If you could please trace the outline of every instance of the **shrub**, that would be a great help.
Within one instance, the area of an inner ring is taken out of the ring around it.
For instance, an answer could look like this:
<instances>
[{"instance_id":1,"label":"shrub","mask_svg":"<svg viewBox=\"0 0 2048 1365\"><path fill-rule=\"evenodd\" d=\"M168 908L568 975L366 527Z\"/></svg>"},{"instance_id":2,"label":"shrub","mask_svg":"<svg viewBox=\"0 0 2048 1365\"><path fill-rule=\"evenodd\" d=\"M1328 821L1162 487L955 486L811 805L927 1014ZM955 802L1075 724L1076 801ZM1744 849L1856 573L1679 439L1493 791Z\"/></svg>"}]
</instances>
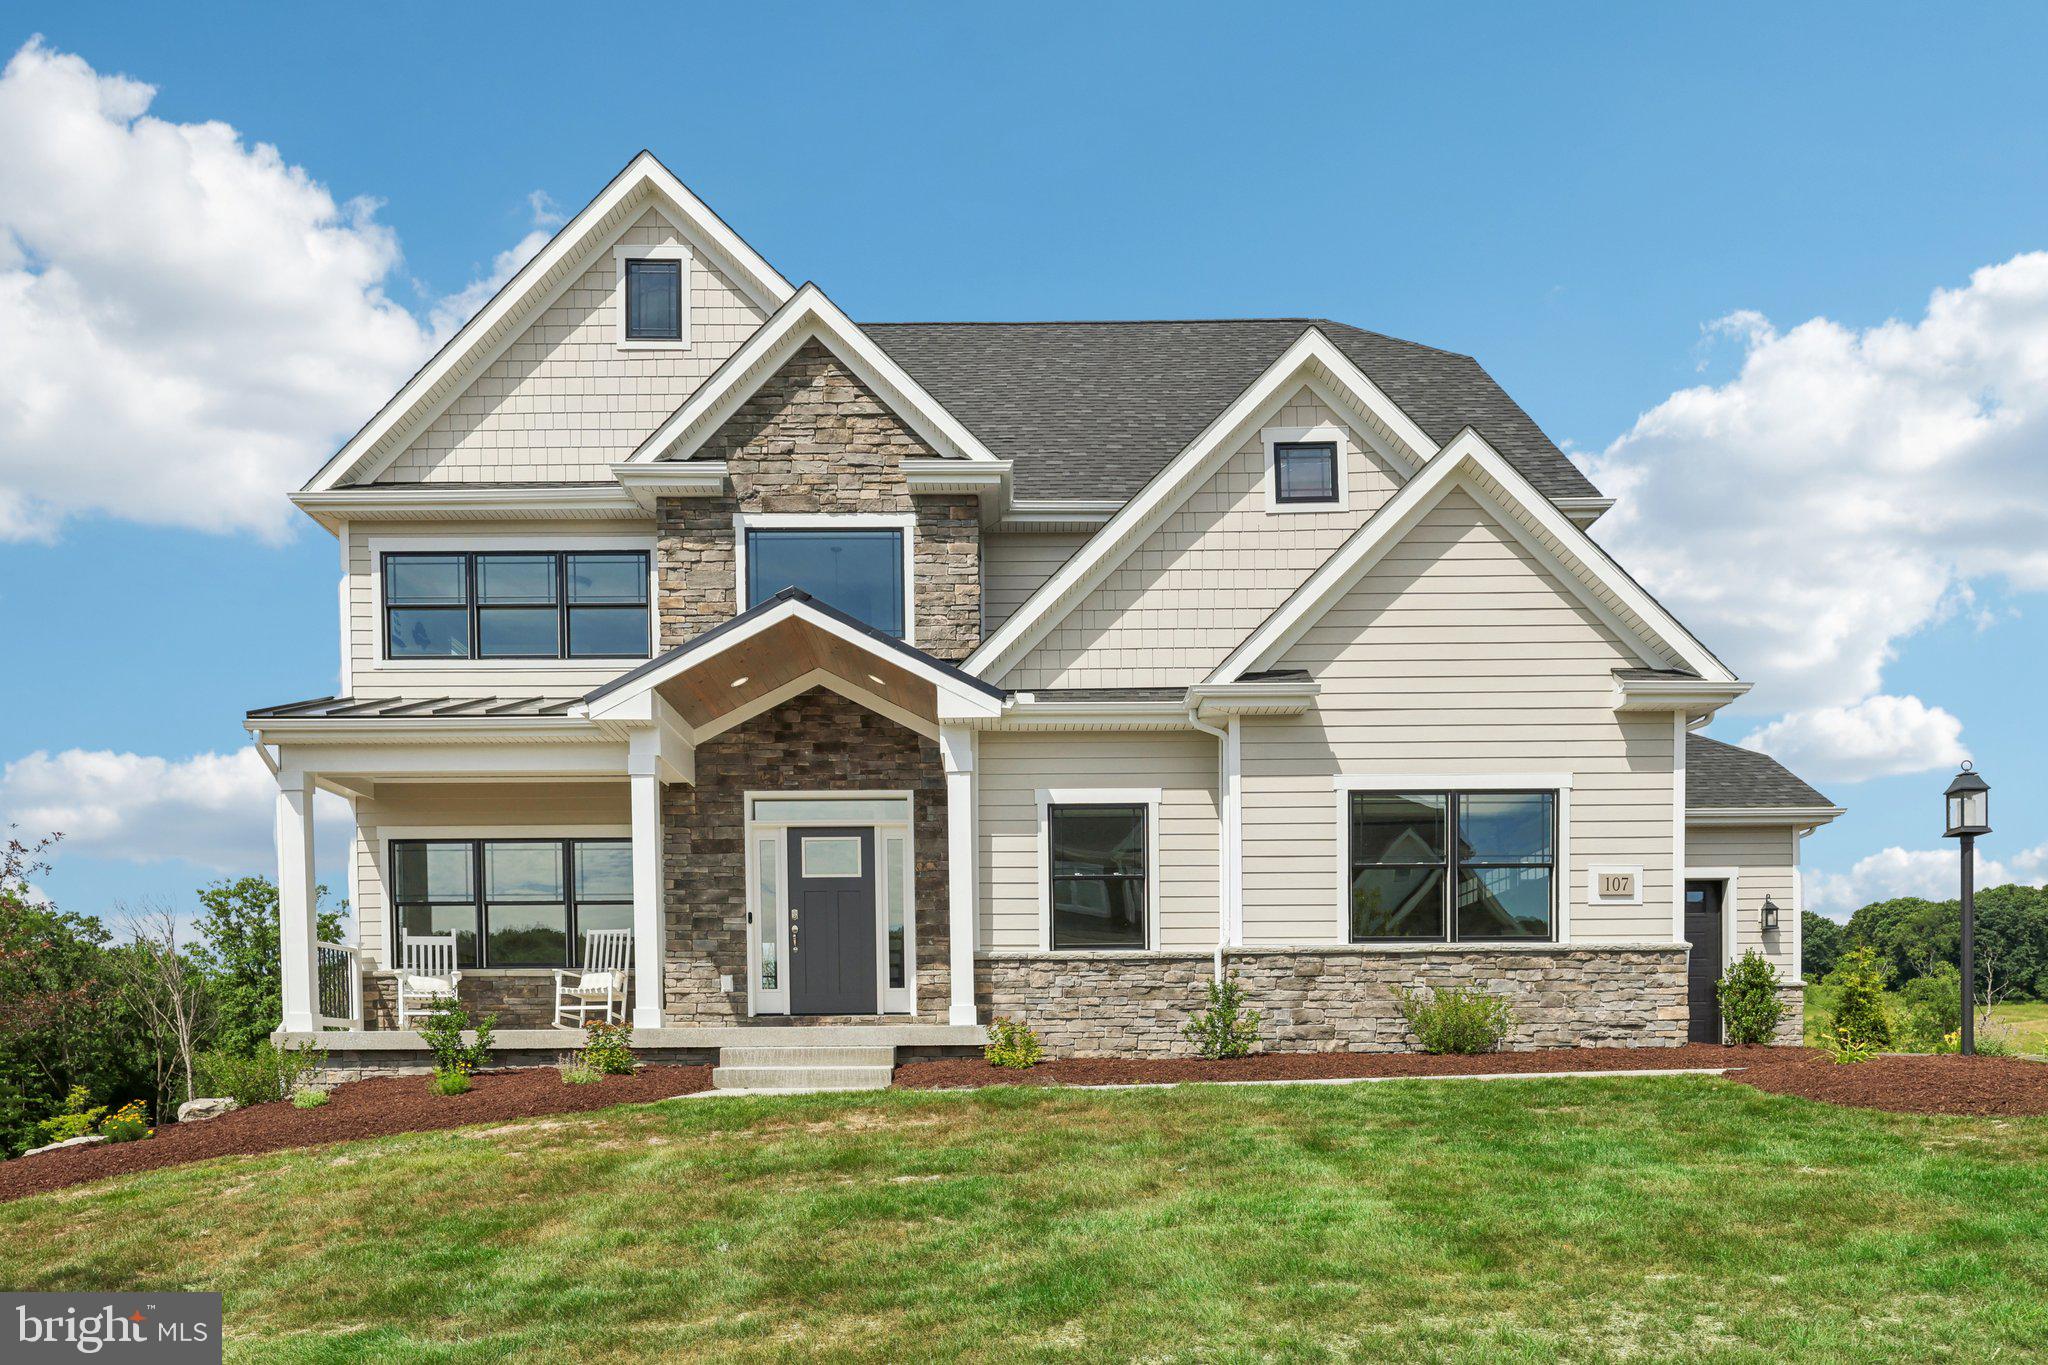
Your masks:
<instances>
[{"instance_id":1,"label":"shrub","mask_svg":"<svg viewBox=\"0 0 2048 1365\"><path fill-rule=\"evenodd\" d=\"M1770 1042L1786 1010L1778 992L1779 980L1775 967L1756 950L1750 949L1729 968L1716 987L1729 1042L1737 1044L1764 1044Z\"/></svg>"},{"instance_id":2,"label":"shrub","mask_svg":"<svg viewBox=\"0 0 2048 1365\"><path fill-rule=\"evenodd\" d=\"M325 1050L310 1044L279 1049L267 1041L259 1043L247 1057L219 1051L204 1053L198 1062L199 1092L204 1095L230 1097L243 1107L287 1099L310 1075L324 1069L328 1060Z\"/></svg>"},{"instance_id":3,"label":"shrub","mask_svg":"<svg viewBox=\"0 0 2048 1365\"><path fill-rule=\"evenodd\" d=\"M1876 1055L1880 1048L1849 1029L1832 1027L1822 1035L1822 1045L1833 1061L1839 1064L1851 1064L1865 1062Z\"/></svg>"},{"instance_id":4,"label":"shrub","mask_svg":"<svg viewBox=\"0 0 2048 1365\"><path fill-rule=\"evenodd\" d=\"M992 1020L989 1026L989 1037L984 1049L985 1060L996 1066L1011 1069L1028 1069L1044 1059L1043 1044L1028 1024L999 1017Z\"/></svg>"},{"instance_id":5,"label":"shrub","mask_svg":"<svg viewBox=\"0 0 2048 1365\"><path fill-rule=\"evenodd\" d=\"M490 1014L473 1026L468 1010L457 1000L443 997L434 1004L425 1023L416 1030L434 1055L436 1072L459 1072L466 1075L480 1068L486 1061L493 1042L496 1014ZM465 1042L462 1035L473 1028L475 1041ZM442 1093L462 1093L458 1090Z\"/></svg>"},{"instance_id":6,"label":"shrub","mask_svg":"<svg viewBox=\"0 0 2048 1365\"><path fill-rule=\"evenodd\" d=\"M88 1106L89 1094L84 1086L73 1086L68 1092L63 1109L57 1114L41 1120L37 1125L42 1137L36 1145L45 1145L92 1134L107 1111L105 1106Z\"/></svg>"},{"instance_id":7,"label":"shrub","mask_svg":"<svg viewBox=\"0 0 2048 1365\"><path fill-rule=\"evenodd\" d=\"M291 1103L295 1109L309 1109L323 1106L329 1102L330 1096L328 1090L312 1087L301 1087L292 1092Z\"/></svg>"},{"instance_id":8,"label":"shrub","mask_svg":"<svg viewBox=\"0 0 2048 1365\"><path fill-rule=\"evenodd\" d=\"M594 1020L585 1025L586 1040L578 1065L600 1077L611 1075L632 1075L637 1068L630 1044L631 1030L626 1025Z\"/></svg>"},{"instance_id":9,"label":"shrub","mask_svg":"<svg viewBox=\"0 0 2048 1365\"><path fill-rule=\"evenodd\" d=\"M1904 1011L1902 1034L1911 1047L1937 1053L1957 1051L1957 1044L1948 1042L1949 1035L1959 1035L1961 1023L1961 978L1959 970L1951 964L1939 963L1931 973L1906 982L1897 994Z\"/></svg>"},{"instance_id":10,"label":"shrub","mask_svg":"<svg viewBox=\"0 0 2048 1365\"><path fill-rule=\"evenodd\" d=\"M1425 1052L1436 1054L1472 1054L1496 1051L1514 1027L1515 1017L1506 998L1474 987L1441 987L1428 994L1403 988L1398 991L1401 1011Z\"/></svg>"},{"instance_id":11,"label":"shrub","mask_svg":"<svg viewBox=\"0 0 2048 1365\"><path fill-rule=\"evenodd\" d=\"M605 1080L605 1074L581 1063L563 1066L560 1070L561 1079L567 1084L580 1085L597 1083Z\"/></svg>"},{"instance_id":12,"label":"shrub","mask_svg":"<svg viewBox=\"0 0 2048 1365\"><path fill-rule=\"evenodd\" d=\"M1207 1008L1195 1013L1183 1029L1184 1036L1194 1043L1200 1056L1211 1060L1248 1056L1258 1045L1262 1013L1243 1008L1243 988L1234 975L1228 975L1220 982L1212 980L1207 987Z\"/></svg>"},{"instance_id":13,"label":"shrub","mask_svg":"<svg viewBox=\"0 0 2048 1365\"><path fill-rule=\"evenodd\" d=\"M440 1095L452 1097L466 1093L472 1088L472 1083L467 1069L459 1067L447 1069L438 1069L434 1072L431 1084L433 1089Z\"/></svg>"},{"instance_id":14,"label":"shrub","mask_svg":"<svg viewBox=\"0 0 2048 1365\"><path fill-rule=\"evenodd\" d=\"M111 1142L129 1142L151 1137L154 1131L148 1121L148 1110L144 1101L137 1099L110 1114L101 1122L99 1132Z\"/></svg>"},{"instance_id":15,"label":"shrub","mask_svg":"<svg viewBox=\"0 0 2048 1365\"><path fill-rule=\"evenodd\" d=\"M1977 1056L2013 1057L2018 1055L2018 1048L2013 1035L2002 1027L1995 1027L1980 1021L1973 1043ZM1958 1049L1960 1038L1959 1031L1956 1036Z\"/></svg>"},{"instance_id":16,"label":"shrub","mask_svg":"<svg viewBox=\"0 0 2048 1365\"><path fill-rule=\"evenodd\" d=\"M1874 949L1867 945L1859 945L1845 953L1827 980L1837 993L1829 1031L1838 1038L1846 1037L1857 1046L1874 1052L1889 1048L1893 1041L1891 1026L1884 1007L1885 971Z\"/></svg>"}]
</instances>

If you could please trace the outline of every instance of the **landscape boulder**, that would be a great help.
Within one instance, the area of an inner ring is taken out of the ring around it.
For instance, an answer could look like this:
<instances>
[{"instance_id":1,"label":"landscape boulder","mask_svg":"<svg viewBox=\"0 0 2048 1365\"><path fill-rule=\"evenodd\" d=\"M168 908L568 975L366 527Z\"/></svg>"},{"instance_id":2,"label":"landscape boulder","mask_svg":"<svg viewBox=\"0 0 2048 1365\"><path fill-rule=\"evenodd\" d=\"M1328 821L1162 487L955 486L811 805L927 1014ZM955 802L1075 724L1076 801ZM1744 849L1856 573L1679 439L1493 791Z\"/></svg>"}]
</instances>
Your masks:
<instances>
[{"instance_id":1,"label":"landscape boulder","mask_svg":"<svg viewBox=\"0 0 2048 1365\"><path fill-rule=\"evenodd\" d=\"M202 1121L219 1117L239 1107L235 1099L223 1097L197 1098L184 1102L178 1109L177 1118L179 1123Z\"/></svg>"},{"instance_id":2,"label":"landscape boulder","mask_svg":"<svg viewBox=\"0 0 2048 1365\"><path fill-rule=\"evenodd\" d=\"M27 1150L22 1156L35 1155L41 1153L88 1145L99 1144L108 1140L103 1136L96 1134L88 1134Z\"/></svg>"}]
</instances>

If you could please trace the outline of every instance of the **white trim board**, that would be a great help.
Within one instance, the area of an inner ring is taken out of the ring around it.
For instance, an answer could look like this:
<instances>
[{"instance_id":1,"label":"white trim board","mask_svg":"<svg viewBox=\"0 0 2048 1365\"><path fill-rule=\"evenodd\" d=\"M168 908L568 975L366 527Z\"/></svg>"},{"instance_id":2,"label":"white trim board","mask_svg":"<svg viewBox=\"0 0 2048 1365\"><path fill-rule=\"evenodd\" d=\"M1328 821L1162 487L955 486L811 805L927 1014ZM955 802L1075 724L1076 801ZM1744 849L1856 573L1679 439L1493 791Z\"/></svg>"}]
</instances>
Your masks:
<instances>
[{"instance_id":1,"label":"white trim board","mask_svg":"<svg viewBox=\"0 0 2048 1365\"><path fill-rule=\"evenodd\" d=\"M1344 513L1350 511L1350 464L1354 449L1347 429L1333 424L1322 424L1314 427L1270 427L1262 430L1263 463L1261 481L1265 512L1274 515L1294 515L1310 513ZM1281 502L1278 495L1277 447L1284 444L1319 444L1330 443L1334 449L1335 496L1331 501Z\"/></svg>"},{"instance_id":2,"label":"white trim board","mask_svg":"<svg viewBox=\"0 0 2048 1365\"><path fill-rule=\"evenodd\" d=\"M692 310L691 301L695 254L689 246L680 243L634 247L620 245L613 248L615 275L612 300L614 309L615 347L619 352L688 351L692 345ZM628 317L625 290L626 263L630 260L679 262L679 336L674 339L650 338L630 338L627 334Z\"/></svg>"}]
</instances>

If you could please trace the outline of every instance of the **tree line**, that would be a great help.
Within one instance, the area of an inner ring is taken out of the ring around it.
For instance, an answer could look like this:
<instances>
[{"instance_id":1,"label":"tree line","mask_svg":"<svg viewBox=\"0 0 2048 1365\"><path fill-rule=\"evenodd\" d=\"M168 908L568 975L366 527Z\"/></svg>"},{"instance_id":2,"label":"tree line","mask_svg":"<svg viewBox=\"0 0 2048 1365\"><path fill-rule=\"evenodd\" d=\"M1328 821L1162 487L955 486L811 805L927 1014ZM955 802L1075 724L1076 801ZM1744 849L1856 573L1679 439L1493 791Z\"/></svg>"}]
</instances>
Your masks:
<instances>
[{"instance_id":1,"label":"tree line","mask_svg":"<svg viewBox=\"0 0 2048 1365\"><path fill-rule=\"evenodd\" d=\"M114 1106L140 1097L162 1123L189 1097L210 1056L250 1057L281 1023L277 889L267 878L253 876L217 881L197 891L198 913L188 934L170 906L151 906L110 930L99 918L63 910L31 890L34 878L49 869L43 859L55 837L29 845L11 837L0 851L0 1154L11 1156L36 1143L39 1120L59 1112L73 1088L82 1088L92 1103ZM319 937L339 941L341 911L319 911Z\"/></svg>"},{"instance_id":2,"label":"tree line","mask_svg":"<svg viewBox=\"0 0 2048 1365\"><path fill-rule=\"evenodd\" d=\"M1845 925L1810 911L1802 912L1802 973L1808 981L1819 981L1833 971L1847 951L1864 945L1872 949L1894 990L1922 977L1942 975L1944 968L1960 971L1960 902L1904 897L1872 902L1855 911ZM1983 1002L2048 999L2048 888L2011 884L1976 893L1975 961L1978 999Z\"/></svg>"}]
</instances>

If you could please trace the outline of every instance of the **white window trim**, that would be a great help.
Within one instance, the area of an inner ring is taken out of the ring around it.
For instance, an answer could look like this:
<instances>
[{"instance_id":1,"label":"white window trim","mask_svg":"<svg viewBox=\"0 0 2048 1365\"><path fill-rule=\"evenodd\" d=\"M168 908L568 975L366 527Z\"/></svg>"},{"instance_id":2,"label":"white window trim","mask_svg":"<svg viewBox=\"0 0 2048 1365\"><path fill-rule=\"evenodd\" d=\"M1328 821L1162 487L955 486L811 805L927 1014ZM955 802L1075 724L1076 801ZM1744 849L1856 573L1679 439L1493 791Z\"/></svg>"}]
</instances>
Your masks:
<instances>
[{"instance_id":1,"label":"white window trim","mask_svg":"<svg viewBox=\"0 0 2048 1365\"><path fill-rule=\"evenodd\" d=\"M661 635L658 552L655 538L648 535L592 535L526 534L513 532L470 535L376 536L364 538L368 556L374 648L365 672L456 671L577 671L616 675L655 655ZM523 550L540 552L630 550L648 555L649 654L607 658L511 659L469 658L389 659L383 595L383 557L384 553L433 552L508 552Z\"/></svg>"},{"instance_id":2,"label":"white window trim","mask_svg":"<svg viewBox=\"0 0 2048 1365\"><path fill-rule=\"evenodd\" d=\"M1645 869L1637 865L1593 865L1588 867L1586 875L1586 892L1588 904L1592 906L1641 906L1644 901ZM1625 873L1634 876L1634 891L1632 895L1621 897L1603 896L1598 889L1601 876L1608 873Z\"/></svg>"},{"instance_id":3,"label":"white window trim","mask_svg":"<svg viewBox=\"0 0 2048 1365\"><path fill-rule=\"evenodd\" d=\"M685 244L666 244L650 246L619 246L614 248L615 278L613 297L616 348L621 351L674 351L691 349L692 317L691 304L693 251ZM625 274L627 260L675 260L682 263L679 272L679 339L629 339L626 334Z\"/></svg>"},{"instance_id":4,"label":"white window trim","mask_svg":"<svg viewBox=\"0 0 2048 1365\"><path fill-rule=\"evenodd\" d=\"M750 529L853 530L899 529L903 555L904 643L916 644L915 579L916 553L916 517L914 513L791 514L777 513L735 513L734 524L736 615L747 610L747 534Z\"/></svg>"},{"instance_id":5,"label":"white window trim","mask_svg":"<svg viewBox=\"0 0 2048 1365\"><path fill-rule=\"evenodd\" d=\"M385 971L397 970L399 942L395 891L391 871L391 843L428 840L467 841L508 841L606 839L632 839L631 824L604 824L588 825L549 823L479 826L359 825L357 833L369 847L381 897L381 911L384 940L380 965ZM512 968L464 968L465 974L510 974L545 975L555 969L546 967L516 967ZM359 894L352 885L351 895Z\"/></svg>"},{"instance_id":6,"label":"white window trim","mask_svg":"<svg viewBox=\"0 0 2048 1365\"><path fill-rule=\"evenodd\" d=\"M1049 810L1052 805L1142 805L1146 807L1146 931L1143 952L1160 950L1160 885L1159 846L1163 788L1071 787L1035 790L1037 830L1037 869L1040 952L1084 957L1134 949L1054 949L1052 935Z\"/></svg>"},{"instance_id":7,"label":"white window trim","mask_svg":"<svg viewBox=\"0 0 2048 1365\"><path fill-rule=\"evenodd\" d=\"M1349 477L1353 451L1349 432L1339 425L1323 424L1312 427L1280 427L1264 429L1261 434L1264 448L1263 486L1265 509L1270 514L1325 513L1348 513L1350 492ZM1331 442L1335 449L1336 497L1332 502L1286 503L1278 499L1277 447L1282 444Z\"/></svg>"},{"instance_id":8,"label":"white window trim","mask_svg":"<svg viewBox=\"0 0 2048 1365\"><path fill-rule=\"evenodd\" d=\"M779 864L778 892L782 898L782 923L786 928L792 869L789 862L787 833L790 829L856 827L874 831L873 873L876 892L877 997L882 1015L917 1015L916 795L908 789L866 790L748 790L743 793L744 867L747 917L746 995L748 1016L789 1015L790 974L785 932L777 988L769 993L760 988L760 916L757 846L764 836L772 836ZM814 820L755 821L753 811L757 799L840 801L892 800L905 802L902 821L863 822L823 817ZM905 899L905 986L893 989L888 985L888 888L882 883L888 872L883 839L897 833L905 839L905 872L909 882Z\"/></svg>"},{"instance_id":9,"label":"white window trim","mask_svg":"<svg viewBox=\"0 0 2048 1365\"><path fill-rule=\"evenodd\" d=\"M1367 948L1384 945L1354 944L1350 937L1349 874L1349 797L1356 791L1417 791L1462 794L1491 791L1550 791L1556 797L1557 843L1553 887L1553 936L1547 943L1562 946L1572 943L1572 869L1570 844L1572 773L1501 773L1410 772L1378 774L1338 774L1333 778L1335 827L1334 912L1334 943ZM1459 941L1416 940L1449 951L1490 951L1517 946L1528 941Z\"/></svg>"}]
</instances>

